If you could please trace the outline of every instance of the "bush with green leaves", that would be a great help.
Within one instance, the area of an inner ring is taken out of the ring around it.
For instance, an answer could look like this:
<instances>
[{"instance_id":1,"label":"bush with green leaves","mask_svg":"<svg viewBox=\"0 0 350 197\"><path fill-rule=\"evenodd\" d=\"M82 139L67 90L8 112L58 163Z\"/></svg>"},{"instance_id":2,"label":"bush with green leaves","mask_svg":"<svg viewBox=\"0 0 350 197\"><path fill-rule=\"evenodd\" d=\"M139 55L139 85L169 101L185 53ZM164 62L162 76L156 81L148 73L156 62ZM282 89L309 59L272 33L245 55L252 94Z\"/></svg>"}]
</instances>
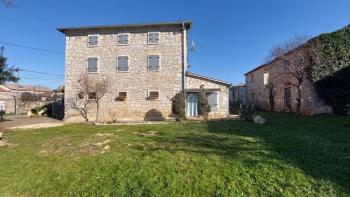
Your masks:
<instances>
[{"instance_id":1,"label":"bush with green leaves","mask_svg":"<svg viewBox=\"0 0 350 197\"><path fill-rule=\"evenodd\" d=\"M309 67L309 78L314 84L319 97L328 105L332 106L334 114L342 114L346 113L346 105L350 103L350 87L349 89L350 80L350 26L349 26L335 32L321 35L309 41L316 43L317 54L317 58L315 58L314 64Z\"/></svg>"},{"instance_id":2,"label":"bush with green leaves","mask_svg":"<svg viewBox=\"0 0 350 197\"><path fill-rule=\"evenodd\" d=\"M181 121L185 119L186 119L185 108L185 97L183 92L180 92L176 94L172 100L172 111L175 116L177 121Z\"/></svg>"}]
</instances>

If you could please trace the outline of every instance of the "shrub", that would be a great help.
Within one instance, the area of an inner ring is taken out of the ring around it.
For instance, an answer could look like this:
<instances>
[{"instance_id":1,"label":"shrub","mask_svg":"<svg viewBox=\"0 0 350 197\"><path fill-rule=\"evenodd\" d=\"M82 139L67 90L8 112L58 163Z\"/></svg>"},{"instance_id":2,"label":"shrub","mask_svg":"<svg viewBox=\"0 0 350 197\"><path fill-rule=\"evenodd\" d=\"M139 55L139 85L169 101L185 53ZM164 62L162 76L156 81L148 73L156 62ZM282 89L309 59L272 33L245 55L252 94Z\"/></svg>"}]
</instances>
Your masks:
<instances>
[{"instance_id":1,"label":"shrub","mask_svg":"<svg viewBox=\"0 0 350 197\"><path fill-rule=\"evenodd\" d=\"M208 102L208 100L205 94L205 92L203 86L201 86L200 89L201 89L199 93L198 104L198 111L199 115L203 116L206 121L208 119L208 115L211 110L210 106Z\"/></svg>"},{"instance_id":2,"label":"shrub","mask_svg":"<svg viewBox=\"0 0 350 197\"><path fill-rule=\"evenodd\" d=\"M240 113L240 119L242 120L249 121L253 121L253 117L255 114L255 106L253 105L243 105Z\"/></svg>"},{"instance_id":3,"label":"shrub","mask_svg":"<svg viewBox=\"0 0 350 197\"><path fill-rule=\"evenodd\" d=\"M186 118L185 111L185 97L183 92L180 92L176 94L172 100L172 113L176 115L176 119L177 121L181 121L185 119Z\"/></svg>"},{"instance_id":4,"label":"shrub","mask_svg":"<svg viewBox=\"0 0 350 197\"><path fill-rule=\"evenodd\" d=\"M315 42L317 47L318 55L314 62L314 64L310 66L309 73L310 80L315 84L315 88L318 95L324 102L332 107L335 114L342 114L346 113L346 105L350 103L350 90L349 86L350 82L350 27L347 27L332 33L322 35L312 40L312 42Z\"/></svg>"},{"instance_id":5,"label":"shrub","mask_svg":"<svg viewBox=\"0 0 350 197\"><path fill-rule=\"evenodd\" d=\"M239 114L241 111L241 106L243 105L241 101L237 101L230 103L229 109L231 115L232 114Z\"/></svg>"}]
</instances>

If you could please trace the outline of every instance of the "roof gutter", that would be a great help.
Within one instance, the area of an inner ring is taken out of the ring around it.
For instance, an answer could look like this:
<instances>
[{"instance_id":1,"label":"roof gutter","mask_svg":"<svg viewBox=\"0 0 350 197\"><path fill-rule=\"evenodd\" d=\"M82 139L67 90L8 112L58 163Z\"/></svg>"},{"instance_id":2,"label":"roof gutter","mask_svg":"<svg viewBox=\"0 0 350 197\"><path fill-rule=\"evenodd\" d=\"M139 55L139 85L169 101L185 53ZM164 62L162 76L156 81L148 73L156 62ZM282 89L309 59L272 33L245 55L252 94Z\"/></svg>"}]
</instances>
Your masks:
<instances>
[{"instance_id":1,"label":"roof gutter","mask_svg":"<svg viewBox=\"0 0 350 197\"><path fill-rule=\"evenodd\" d=\"M185 35L186 31L185 28L185 24L183 21L182 26L182 92L184 92L185 88Z\"/></svg>"}]
</instances>

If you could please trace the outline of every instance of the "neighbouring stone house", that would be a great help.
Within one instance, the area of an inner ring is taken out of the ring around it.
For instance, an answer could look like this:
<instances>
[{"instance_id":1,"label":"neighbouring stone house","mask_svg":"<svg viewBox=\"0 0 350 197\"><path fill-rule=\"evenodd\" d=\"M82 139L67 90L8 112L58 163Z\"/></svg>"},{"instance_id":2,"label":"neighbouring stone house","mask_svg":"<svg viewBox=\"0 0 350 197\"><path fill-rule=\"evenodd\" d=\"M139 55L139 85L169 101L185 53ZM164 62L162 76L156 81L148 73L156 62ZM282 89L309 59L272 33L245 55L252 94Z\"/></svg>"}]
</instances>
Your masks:
<instances>
[{"instance_id":1,"label":"neighbouring stone house","mask_svg":"<svg viewBox=\"0 0 350 197\"><path fill-rule=\"evenodd\" d=\"M15 84L9 83L11 84L6 84L0 85L0 109L4 109L5 113L15 113L16 111L16 93L18 89L19 100L18 98L18 101L19 113L26 113L26 111L36 106L37 106L41 105L45 103L45 99L47 95L52 91L48 88L40 86L28 85L19 85L17 88L17 84ZM33 94L40 95L43 100L37 102L27 103L23 103L21 100L21 95L26 92L28 92Z\"/></svg>"},{"instance_id":2,"label":"neighbouring stone house","mask_svg":"<svg viewBox=\"0 0 350 197\"><path fill-rule=\"evenodd\" d=\"M264 110L270 111L270 91L269 84L273 83L272 93L274 96L274 111L287 112L295 112L297 103L297 88L295 84L297 84L296 79L285 73L281 67L283 59L277 58L271 62L262 65L250 71L245 74L246 86L246 98L248 104L252 104ZM304 115L312 115L328 113L332 113L332 108L329 106L324 104L322 100L319 98L311 81L305 75L305 79L301 87L302 98L301 99L301 113ZM302 50L300 47L284 55L284 59L289 59L296 55L299 55L298 50Z\"/></svg>"},{"instance_id":3,"label":"neighbouring stone house","mask_svg":"<svg viewBox=\"0 0 350 197\"><path fill-rule=\"evenodd\" d=\"M179 22L142 24L84 27L62 28L57 29L66 35L65 78L65 121L79 121L83 120L77 111L72 108L72 100L77 99L77 90L74 85L80 78L82 74L97 77L106 77L111 84L107 94L102 98L99 116L100 121L139 121L172 118L171 106L174 95L183 90L186 94L187 102L186 107L187 117L198 116L198 94L200 86L204 86L212 111L209 116L221 118L229 116L229 109L228 94L230 83L187 72L188 64L188 32L192 27L191 21ZM96 111L95 104L90 103L89 118L94 119Z\"/></svg>"}]
</instances>

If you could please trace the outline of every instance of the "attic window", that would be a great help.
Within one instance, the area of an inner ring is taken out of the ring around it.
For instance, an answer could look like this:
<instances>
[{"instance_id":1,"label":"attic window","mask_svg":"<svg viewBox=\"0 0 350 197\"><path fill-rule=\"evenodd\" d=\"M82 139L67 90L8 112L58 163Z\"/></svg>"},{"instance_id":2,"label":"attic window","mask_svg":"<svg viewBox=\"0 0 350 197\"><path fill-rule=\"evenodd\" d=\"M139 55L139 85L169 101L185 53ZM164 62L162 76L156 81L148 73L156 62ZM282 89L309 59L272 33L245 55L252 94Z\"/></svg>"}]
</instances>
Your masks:
<instances>
[{"instance_id":1,"label":"attic window","mask_svg":"<svg viewBox=\"0 0 350 197\"><path fill-rule=\"evenodd\" d=\"M128 45L129 43L129 34L127 33L119 33L117 36L118 45Z\"/></svg>"},{"instance_id":2,"label":"attic window","mask_svg":"<svg viewBox=\"0 0 350 197\"><path fill-rule=\"evenodd\" d=\"M98 46L99 44L99 36L97 35L88 35L88 45L89 47Z\"/></svg>"},{"instance_id":3,"label":"attic window","mask_svg":"<svg viewBox=\"0 0 350 197\"><path fill-rule=\"evenodd\" d=\"M118 92L117 100L120 101L126 100L127 98L127 92Z\"/></svg>"},{"instance_id":4,"label":"attic window","mask_svg":"<svg viewBox=\"0 0 350 197\"><path fill-rule=\"evenodd\" d=\"M148 99L155 100L155 99L159 99L159 92L157 91L150 91L149 94Z\"/></svg>"},{"instance_id":5,"label":"attic window","mask_svg":"<svg viewBox=\"0 0 350 197\"><path fill-rule=\"evenodd\" d=\"M149 32L148 35L148 44L158 44L160 40L160 32Z\"/></svg>"}]
</instances>

